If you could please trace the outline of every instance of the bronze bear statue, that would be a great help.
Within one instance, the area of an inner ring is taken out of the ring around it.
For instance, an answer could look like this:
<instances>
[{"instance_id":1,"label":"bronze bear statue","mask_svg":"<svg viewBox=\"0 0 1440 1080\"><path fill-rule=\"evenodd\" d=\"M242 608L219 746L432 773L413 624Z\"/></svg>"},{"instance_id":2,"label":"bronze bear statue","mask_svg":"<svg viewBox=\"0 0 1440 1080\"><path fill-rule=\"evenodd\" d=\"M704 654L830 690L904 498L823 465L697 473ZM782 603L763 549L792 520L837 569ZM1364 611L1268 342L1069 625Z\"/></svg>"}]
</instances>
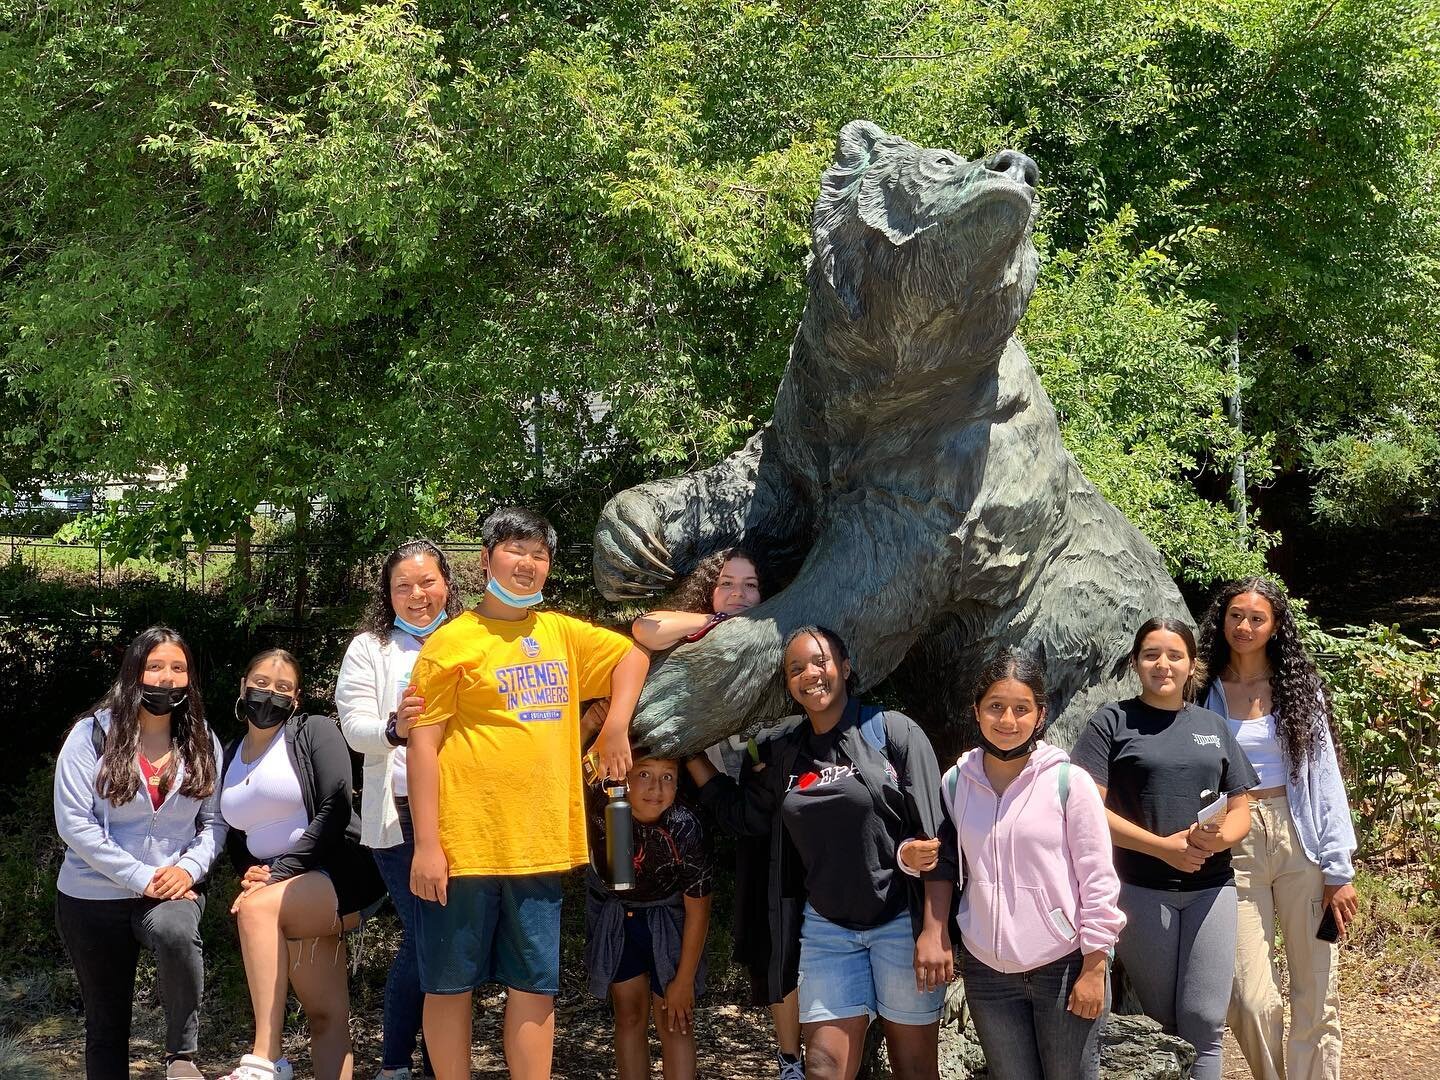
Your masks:
<instances>
[{"instance_id":1,"label":"bronze bear statue","mask_svg":"<svg viewBox=\"0 0 1440 1080\"><path fill-rule=\"evenodd\" d=\"M795 577L752 611L655 660L634 720L636 745L685 753L795 711L779 677L780 646L788 631L811 622L835 628L848 643L862 690L890 676L904 706L947 755L974 740L969 683L985 656L1005 645L1021 646L1042 657L1049 676L1049 737L1066 747L1099 702L1126 694L1127 654L1134 631L1149 615L1190 616L1155 547L1091 486L1063 445L1053 409L1014 332L1036 283L1037 257L1031 242L1037 166L1011 150L980 162L918 145L856 120L844 126L814 209L808 298L768 425L732 456L701 472L639 485L608 501L596 530L593 571L602 594L613 600L641 600L663 593L707 554L741 541Z\"/></svg>"}]
</instances>

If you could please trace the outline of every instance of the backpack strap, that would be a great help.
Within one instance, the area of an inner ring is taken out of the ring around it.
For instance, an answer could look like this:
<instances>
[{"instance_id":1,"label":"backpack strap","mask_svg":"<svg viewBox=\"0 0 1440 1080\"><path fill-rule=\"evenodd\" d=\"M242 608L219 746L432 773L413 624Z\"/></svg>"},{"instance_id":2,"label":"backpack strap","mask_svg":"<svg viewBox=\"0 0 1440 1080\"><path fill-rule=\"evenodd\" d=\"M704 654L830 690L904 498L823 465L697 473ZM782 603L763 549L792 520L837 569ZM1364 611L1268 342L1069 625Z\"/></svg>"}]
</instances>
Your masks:
<instances>
[{"instance_id":1,"label":"backpack strap","mask_svg":"<svg viewBox=\"0 0 1440 1080\"><path fill-rule=\"evenodd\" d=\"M957 854L957 866L956 899L963 890L967 877L964 851L960 836L960 830L964 815L964 808L956 805L961 779L958 761L943 773L941 784L944 803L943 812L950 815L955 829ZM954 913L954 904L952 900L952 917Z\"/></svg>"},{"instance_id":2,"label":"backpack strap","mask_svg":"<svg viewBox=\"0 0 1440 1080\"><path fill-rule=\"evenodd\" d=\"M99 723L98 718L92 717L91 740L94 751L96 755L97 761L103 758L104 750L106 739L106 733Z\"/></svg>"},{"instance_id":3,"label":"backpack strap","mask_svg":"<svg viewBox=\"0 0 1440 1080\"><path fill-rule=\"evenodd\" d=\"M942 789L945 799L945 805L953 812L959 781L959 764L951 766L942 777Z\"/></svg>"},{"instance_id":4,"label":"backpack strap","mask_svg":"<svg viewBox=\"0 0 1440 1080\"><path fill-rule=\"evenodd\" d=\"M884 720L886 711L872 706L862 707L860 729L863 738L876 752L886 757L887 739Z\"/></svg>"}]
</instances>

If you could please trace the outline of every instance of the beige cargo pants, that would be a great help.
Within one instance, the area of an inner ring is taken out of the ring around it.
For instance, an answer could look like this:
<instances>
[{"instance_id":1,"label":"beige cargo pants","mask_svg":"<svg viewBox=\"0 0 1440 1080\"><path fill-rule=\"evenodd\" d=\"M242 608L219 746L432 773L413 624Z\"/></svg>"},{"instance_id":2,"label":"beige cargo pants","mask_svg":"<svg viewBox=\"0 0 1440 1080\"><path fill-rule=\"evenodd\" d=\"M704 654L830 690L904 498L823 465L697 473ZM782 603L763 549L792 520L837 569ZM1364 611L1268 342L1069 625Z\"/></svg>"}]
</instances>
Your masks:
<instances>
[{"instance_id":1,"label":"beige cargo pants","mask_svg":"<svg viewBox=\"0 0 1440 1080\"><path fill-rule=\"evenodd\" d=\"M1256 1080L1340 1080L1341 1040L1337 986L1338 948L1314 937L1321 919L1323 882L1320 869L1306 855L1296 835L1285 795L1251 802L1251 831L1234 850L1233 860L1238 900L1237 960L1227 1021ZM1277 924L1283 937L1289 981L1291 1024L1287 1045L1284 1028L1284 1009L1275 961Z\"/></svg>"}]
</instances>

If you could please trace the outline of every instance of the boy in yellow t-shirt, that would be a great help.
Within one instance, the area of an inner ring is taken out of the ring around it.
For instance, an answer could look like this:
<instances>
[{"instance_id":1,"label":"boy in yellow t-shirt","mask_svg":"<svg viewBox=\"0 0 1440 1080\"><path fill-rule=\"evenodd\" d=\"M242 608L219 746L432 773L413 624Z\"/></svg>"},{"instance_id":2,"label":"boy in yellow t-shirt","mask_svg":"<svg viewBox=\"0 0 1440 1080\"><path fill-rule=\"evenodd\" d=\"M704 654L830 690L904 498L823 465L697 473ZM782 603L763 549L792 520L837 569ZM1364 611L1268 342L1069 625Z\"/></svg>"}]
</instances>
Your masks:
<instances>
[{"instance_id":1,"label":"boy in yellow t-shirt","mask_svg":"<svg viewBox=\"0 0 1440 1080\"><path fill-rule=\"evenodd\" d=\"M530 1080L550 1077L559 966L561 874L587 861L578 703L608 695L611 709L595 745L607 775L622 779L630 769L629 723L648 668L648 655L625 637L555 612L536 612L558 538L551 524L533 511L511 508L494 512L482 526L487 587L480 604L431 633L414 667L412 692L425 706L408 728L407 779L415 846L410 886L419 900L417 947L424 1006L425 1039L437 1080L469 1080L472 990L495 981L508 987L503 1042L510 1076Z\"/></svg>"}]
</instances>

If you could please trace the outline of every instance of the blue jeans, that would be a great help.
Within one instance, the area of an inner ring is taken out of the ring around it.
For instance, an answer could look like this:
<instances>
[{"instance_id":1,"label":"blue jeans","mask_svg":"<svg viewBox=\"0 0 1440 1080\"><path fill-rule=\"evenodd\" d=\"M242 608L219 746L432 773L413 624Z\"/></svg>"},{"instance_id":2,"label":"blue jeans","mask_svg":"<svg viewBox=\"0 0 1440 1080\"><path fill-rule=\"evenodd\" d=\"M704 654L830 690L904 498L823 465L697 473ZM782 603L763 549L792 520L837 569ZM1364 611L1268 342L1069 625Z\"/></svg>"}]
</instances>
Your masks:
<instances>
[{"instance_id":1,"label":"blue jeans","mask_svg":"<svg viewBox=\"0 0 1440 1080\"><path fill-rule=\"evenodd\" d=\"M407 840L396 846L371 851L402 924L402 938L387 975L384 1000L382 1065L384 1069L410 1068L418 1035L421 1031L424 996L420 985L416 947L415 927L419 902L410 890L409 882L414 850L413 840ZM433 1075L428 1053L422 1046L423 1071L427 1075Z\"/></svg>"},{"instance_id":2,"label":"blue jeans","mask_svg":"<svg viewBox=\"0 0 1440 1080\"><path fill-rule=\"evenodd\" d=\"M1095 1020L1085 1020L1068 1011L1069 995L1083 963L1080 951L1026 972L1007 974L992 969L962 948L962 975L967 1001L992 1080L1097 1080L1099 1073L1099 1039L1109 1012L1109 989L1107 980L1105 1007Z\"/></svg>"},{"instance_id":3,"label":"blue jeans","mask_svg":"<svg viewBox=\"0 0 1440 1080\"><path fill-rule=\"evenodd\" d=\"M823 918L807 902L803 913L798 992L799 1017L802 1024L864 1016L872 1019L877 1015L894 1023L921 1026L938 1021L943 1007L944 987L931 991L917 991L913 962L915 943L910 915L904 912L889 922L868 930L851 930Z\"/></svg>"}]
</instances>

